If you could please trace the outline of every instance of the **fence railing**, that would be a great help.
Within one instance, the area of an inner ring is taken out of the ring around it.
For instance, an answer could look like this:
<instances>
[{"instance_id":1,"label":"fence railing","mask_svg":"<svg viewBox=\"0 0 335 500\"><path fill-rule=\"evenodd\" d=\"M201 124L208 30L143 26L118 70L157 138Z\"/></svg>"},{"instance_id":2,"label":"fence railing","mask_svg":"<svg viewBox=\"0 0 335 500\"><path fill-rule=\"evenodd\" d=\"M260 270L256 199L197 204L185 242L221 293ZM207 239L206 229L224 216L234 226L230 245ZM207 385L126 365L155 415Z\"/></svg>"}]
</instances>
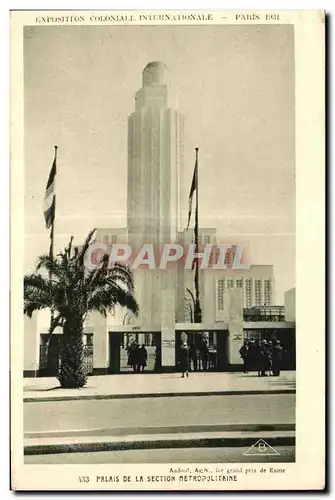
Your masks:
<instances>
[{"instance_id":1,"label":"fence railing","mask_svg":"<svg viewBox=\"0 0 335 500\"><path fill-rule=\"evenodd\" d=\"M90 374L93 372L93 345L84 345L84 367L85 373ZM39 370L48 370L49 366L48 365L48 343L44 342L40 344L39 365ZM60 366L59 350L58 353L55 353L55 359L57 355L59 362ZM57 366L56 363L53 363L53 366Z\"/></svg>"}]
</instances>

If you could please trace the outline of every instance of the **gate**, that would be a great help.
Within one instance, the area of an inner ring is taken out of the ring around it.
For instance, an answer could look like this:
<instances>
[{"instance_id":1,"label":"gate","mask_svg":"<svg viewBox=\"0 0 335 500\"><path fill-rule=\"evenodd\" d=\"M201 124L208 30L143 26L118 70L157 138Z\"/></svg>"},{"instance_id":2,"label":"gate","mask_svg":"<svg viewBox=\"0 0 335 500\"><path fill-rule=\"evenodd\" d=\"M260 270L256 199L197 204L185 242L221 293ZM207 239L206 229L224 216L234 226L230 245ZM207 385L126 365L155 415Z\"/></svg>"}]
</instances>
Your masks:
<instances>
[{"instance_id":1,"label":"gate","mask_svg":"<svg viewBox=\"0 0 335 500\"><path fill-rule=\"evenodd\" d=\"M89 375L93 373L93 345L84 345L84 369L86 374Z\"/></svg>"},{"instance_id":2,"label":"gate","mask_svg":"<svg viewBox=\"0 0 335 500\"><path fill-rule=\"evenodd\" d=\"M177 368L180 357L181 344L185 341L187 342L189 350L190 364L190 369L197 371L225 371L228 366L228 332L224 330L225 331L198 331L176 332L176 356ZM204 352L202 339L206 339L208 351L206 355L201 354Z\"/></svg>"},{"instance_id":3,"label":"gate","mask_svg":"<svg viewBox=\"0 0 335 500\"><path fill-rule=\"evenodd\" d=\"M57 377L60 365L60 351L62 334L53 334L49 340L49 334L41 334L40 339L39 368L39 376L46 377ZM88 376L93 373L93 334L84 334L84 352L83 350L84 358L83 362L85 372Z\"/></svg>"},{"instance_id":4,"label":"gate","mask_svg":"<svg viewBox=\"0 0 335 500\"><path fill-rule=\"evenodd\" d=\"M159 371L161 366L161 336L160 332L148 332L144 333L126 332L109 332L109 349L110 355L109 372L114 373L129 373L140 372L142 373ZM144 360L145 366L142 365Z\"/></svg>"}]
</instances>

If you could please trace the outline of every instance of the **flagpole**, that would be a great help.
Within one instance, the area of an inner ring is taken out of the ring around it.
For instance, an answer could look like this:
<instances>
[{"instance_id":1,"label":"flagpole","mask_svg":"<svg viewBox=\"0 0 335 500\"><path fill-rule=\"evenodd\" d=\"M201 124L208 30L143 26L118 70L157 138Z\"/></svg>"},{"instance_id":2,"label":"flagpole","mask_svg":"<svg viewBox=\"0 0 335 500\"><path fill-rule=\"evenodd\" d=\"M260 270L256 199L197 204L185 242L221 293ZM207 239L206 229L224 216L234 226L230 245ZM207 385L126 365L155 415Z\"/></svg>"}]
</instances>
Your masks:
<instances>
[{"instance_id":1,"label":"flagpole","mask_svg":"<svg viewBox=\"0 0 335 500\"><path fill-rule=\"evenodd\" d=\"M54 228L56 212L56 202L55 200L54 213L54 214L51 227L50 236L50 245L49 254L50 258L54 259ZM54 147L55 151L54 158L54 162L58 161L57 160L57 153L58 147L56 144ZM51 328L54 316L54 312L55 311L51 310L50 326ZM49 280L50 282L52 278L52 274L50 270L49 275ZM55 193L54 196L56 196Z\"/></svg>"},{"instance_id":2,"label":"flagpole","mask_svg":"<svg viewBox=\"0 0 335 500\"><path fill-rule=\"evenodd\" d=\"M195 253L197 254L199 250L199 223L198 225L199 218L198 207L199 209L198 197L199 191L198 172L199 168L198 157L199 147L195 148L196 156L196 200L195 223ZM202 319L202 314L200 306L199 293L199 260L200 259L196 258L195 283L196 296L195 305L195 313L194 315L195 323L201 323Z\"/></svg>"},{"instance_id":3,"label":"flagpole","mask_svg":"<svg viewBox=\"0 0 335 500\"><path fill-rule=\"evenodd\" d=\"M52 222L50 234L50 247L49 254L52 259L54 256L54 226L56 211L56 207L54 207L54 216ZM55 151L54 162L58 161L57 160L57 153L58 147L56 144L54 147Z\"/></svg>"}]
</instances>

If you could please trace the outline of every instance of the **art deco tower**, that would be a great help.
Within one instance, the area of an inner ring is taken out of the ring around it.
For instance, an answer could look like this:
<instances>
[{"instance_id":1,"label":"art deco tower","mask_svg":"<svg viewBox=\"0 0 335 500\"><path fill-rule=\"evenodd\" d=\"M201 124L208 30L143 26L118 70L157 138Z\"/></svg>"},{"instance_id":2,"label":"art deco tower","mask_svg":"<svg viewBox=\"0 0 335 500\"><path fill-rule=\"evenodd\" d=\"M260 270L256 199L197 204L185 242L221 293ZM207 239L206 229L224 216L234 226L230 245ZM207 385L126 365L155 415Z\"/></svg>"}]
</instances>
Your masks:
<instances>
[{"instance_id":1,"label":"art deco tower","mask_svg":"<svg viewBox=\"0 0 335 500\"><path fill-rule=\"evenodd\" d=\"M142 88L136 93L135 102L135 110L128 119L128 228L129 234L136 238L139 243L145 242L157 245L167 242L175 241L180 214L180 178L183 117L172 106L169 86L170 74L169 70L163 62L151 62L144 69L142 79Z\"/></svg>"},{"instance_id":2,"label":"art deco tower","mask_svg":"<svg viewBox=\"0 0 335 500\"><path fill-rule=\"evenodd\" d=\"M142 87L135 95L135 110L128 119L128 240L130 245L137 250L145 243L153 244L157 251L165 243L175 242L180 219L180 183L182 150L183 118L178 112L172 98L170 83L170 71L163 62L151 62L143 69L142 80ZM162 278L150 270L149 277L144 279L145 283L139 284L140 279L135 277L135 286L138 290L137 294L142 312L142 321L158 323L160 307L157 294L159 287L163 286ZM148 302L153 301L149 307L157 311L155 319L148 312ZM146 304L140 304L144 295Z\"/></svg>"}]
</instances>

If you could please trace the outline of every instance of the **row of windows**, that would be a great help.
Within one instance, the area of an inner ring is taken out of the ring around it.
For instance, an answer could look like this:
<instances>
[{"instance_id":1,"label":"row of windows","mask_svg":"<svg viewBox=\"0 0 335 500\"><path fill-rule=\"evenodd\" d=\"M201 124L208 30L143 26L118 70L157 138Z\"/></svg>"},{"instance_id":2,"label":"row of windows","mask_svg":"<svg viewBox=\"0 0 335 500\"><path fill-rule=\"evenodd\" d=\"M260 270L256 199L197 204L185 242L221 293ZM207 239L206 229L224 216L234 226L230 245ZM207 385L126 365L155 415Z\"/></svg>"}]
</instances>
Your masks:
<instances>
[{"instance_id":1,"label":"row of windows","mask_svg":"<svg viewBox=\"0 0 335 500\"><path fill-rule=\"evenodd\" d=\"M270 294L271 284L270 280L254 280L254 299L255 297L254 305L270 305ZM217 299L218 301L218 309L222 311L224 308L224 294L225 288L234 288L235 285L237 289L238 288L243 288L243 278L238 279L234 280L230 278L226 279L224 278L217 281L218 289ZM244 289L245 295L245 307L252 307L253 303L253 283L250 278L245 280L245 285ZM262 295L262 286L264 283L264 298Z\"/></svg>"},{"instance_id":2,"label":"row of windows","mask_svg":"<svg viewBox=\"0 0 335 500\"><path fill-rule=\"evenodd\" d=\"M242 287L243 285L243 278L240 278L235 280L231 278L223 278L217 281L218 285L218 287L224 287L227 283L227 287L230 288L235 286L238 287ZM254 280L254 285L256 289L262 288L262 285L264 285L264 289L269 290L270 290L270 280ZM251 289L253 284L252 279L248 278L244 280L245 288L247 289Z\"/></svg>"}]
</instances>

